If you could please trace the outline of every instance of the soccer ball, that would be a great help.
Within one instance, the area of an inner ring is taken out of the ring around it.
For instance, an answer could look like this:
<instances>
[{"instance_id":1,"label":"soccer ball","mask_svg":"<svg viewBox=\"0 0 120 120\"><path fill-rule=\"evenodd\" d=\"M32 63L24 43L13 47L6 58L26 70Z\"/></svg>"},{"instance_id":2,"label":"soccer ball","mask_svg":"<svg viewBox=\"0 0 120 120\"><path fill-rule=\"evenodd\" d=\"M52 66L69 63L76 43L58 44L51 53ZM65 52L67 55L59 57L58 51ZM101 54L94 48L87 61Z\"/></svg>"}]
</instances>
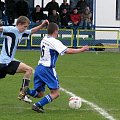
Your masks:
<instances>
[{"instance_id":1,"label":"soccer ball","mask_svg":"<svg viewBox=\"0 0 120 120\"><path fill-rule=\"evenodd\" d=\"M69 99L69 107L73 109L79 109L81 107L82 103L81 98L76 96L72 97Z\"/></svg>"}]
</instances>

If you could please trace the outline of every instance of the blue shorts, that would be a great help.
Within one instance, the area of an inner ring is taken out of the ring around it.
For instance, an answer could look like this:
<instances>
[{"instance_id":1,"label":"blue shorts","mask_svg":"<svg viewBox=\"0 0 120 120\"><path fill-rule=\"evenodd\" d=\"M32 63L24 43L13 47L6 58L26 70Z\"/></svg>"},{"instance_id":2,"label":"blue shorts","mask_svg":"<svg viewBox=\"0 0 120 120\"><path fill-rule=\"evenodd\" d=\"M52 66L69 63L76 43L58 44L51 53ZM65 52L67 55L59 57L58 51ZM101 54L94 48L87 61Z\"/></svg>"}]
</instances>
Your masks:
<instances>
[{"instance_id":1,"label":"blue shorts","mask_svg":"<svg viewBox=\"0 0 120 120\"><path fill-rule=\"evenodd\" d=\"M38 65L35 70L34 77L34 89L38 91L38 92L43 91L44 93L45 89L46 84L50 90L58 89L59 87L59 83L56 71L55 72L55 68L46 67L42 65Z\"/></svg>"}]
</instances>

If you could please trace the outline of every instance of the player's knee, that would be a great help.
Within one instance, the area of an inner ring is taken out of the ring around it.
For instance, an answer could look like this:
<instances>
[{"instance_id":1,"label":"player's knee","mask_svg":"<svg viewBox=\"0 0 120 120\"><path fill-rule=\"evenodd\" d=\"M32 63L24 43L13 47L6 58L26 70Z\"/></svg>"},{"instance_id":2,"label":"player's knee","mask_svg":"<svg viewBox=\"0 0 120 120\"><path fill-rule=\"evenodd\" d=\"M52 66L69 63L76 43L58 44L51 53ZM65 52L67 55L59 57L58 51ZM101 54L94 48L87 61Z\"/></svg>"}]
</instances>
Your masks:
<instances>
[{"instance_id":1,"label":"player's knee","mask_svg":"<svg viewBox=\"0 0 120 120\"><path fill-rule=\"evenodd\" d=\"M60 96L59 89L55 89L57 90L51 90L50 97L51 95L52 99L55 99L59 97Z\"/></svg>"},{"instance_id":2,"label":"player's knee","mask_svg":"<svg viewBox=\"0 0 120 120\"><path fill-rule=\"evenodd\" d=\"M30 76L33 72L33 69L34 68L30 67L27 69L27 72Z\"/></svg>"},{"instance_id":3,"label":"player's knee","mask_svg":"<svg viewBox=\"0 0 120 120\"><path fill-rule=\"evenodd\" d=\"M54 95L54 99L58 98L60 95L59 93L55 93Z\"/></svg>"},{"instance_id":4,"label":"player's knee","mask_svg":"<svg viewBox=\"0 0 120 120\"><path fill-rule=\"evenodd\" d=\"M57 99L60 95L60 93L57 93L56 96Z\"/></svg>"}]
</instances>

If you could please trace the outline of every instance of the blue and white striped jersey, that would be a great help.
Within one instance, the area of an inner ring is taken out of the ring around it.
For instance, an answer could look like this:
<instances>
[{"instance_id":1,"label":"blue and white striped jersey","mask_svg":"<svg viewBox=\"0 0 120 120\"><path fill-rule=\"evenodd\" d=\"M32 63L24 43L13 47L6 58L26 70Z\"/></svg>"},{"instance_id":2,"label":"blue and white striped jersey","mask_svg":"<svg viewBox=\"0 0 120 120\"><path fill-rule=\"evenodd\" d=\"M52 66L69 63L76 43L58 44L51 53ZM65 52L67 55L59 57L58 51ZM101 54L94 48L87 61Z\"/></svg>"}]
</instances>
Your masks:
<instances>
[{"instance_id":1,"label":"blue and white striped jersey","mask_svg":"<svg viewBox=\"0 0 120 120\"><path fill-rule=\"evenodd\" d=\"M38 63L44 65L42 66L51 67L55 67L55 64L59 54L61 55L65 54L64 53L67 49L67 47L66 46L62 44L62 42L54 38L49 36L46 36L42 39L41 44L41 55L40 59Z\"/></svg>"},{"instance_id":2,"label":"blue and white striped jersey","mask_svg":"<svg viewBox=\"0 0 120 120\"><path fill-rule=\"evenodd\" d=\"M0 63L7 64L11 62L14 58L14 56L16 52L18 44L20 43L22 39L28 39L29 34L30 36L31 30L25 30L24 32L20 33L18 29L16 28L18 27L10 26L3 26L3 31L1 35L3 37L4 37L3 45L2 48L0 56Z\"/></svg>"}]
</instances>

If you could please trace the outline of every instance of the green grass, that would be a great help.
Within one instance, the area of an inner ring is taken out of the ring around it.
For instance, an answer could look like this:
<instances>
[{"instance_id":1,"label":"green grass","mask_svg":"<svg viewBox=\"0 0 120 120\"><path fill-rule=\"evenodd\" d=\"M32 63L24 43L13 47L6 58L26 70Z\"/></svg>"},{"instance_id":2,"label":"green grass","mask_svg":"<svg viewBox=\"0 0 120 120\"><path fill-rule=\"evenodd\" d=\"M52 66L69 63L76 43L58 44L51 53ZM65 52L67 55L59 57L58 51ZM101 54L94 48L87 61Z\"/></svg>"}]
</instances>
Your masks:
<instances>
[{"instance_id":1,"label":"green grass","mask_svg":"<svg viewBox=\"0 0 120 120\"><path fill-rule=\"evenodd\" d=\"M59 76L60 86L89 101L96 104L100 107L104 109L111 115L116 119L120 119L120 63L120 54L118 53L100 53L96 54L91 52L87 52L79 54L60 56L57 63L56 68L56 70ZM69 119L76 120L107 120L103 117L92 108L84 103L82 103L82 107L80 109L76 110L71 110L68 106L68 100L70 96L63 92L62 91L60 92L61 96L53 102L45 106L45 114L40 114L33 111L31 109L32 104L27 104L23 102L18 100L17 98L21 84L21 82L23 75L21 74L16 74L13 76L7 75L5 79L1 79L0 82L0 120L39 120L37 119L44 120L71 120ZM17 51L16 58L29 65L35 68L39 59L40 52L38 51ZM32 75L31 85L30 83L30 88L33 88L33 77ZM34 102L38 101L40 99L31 98ZM49 91L47 88L46 95L47 93L48 95Z\"/></svg>"}]
</instances>

